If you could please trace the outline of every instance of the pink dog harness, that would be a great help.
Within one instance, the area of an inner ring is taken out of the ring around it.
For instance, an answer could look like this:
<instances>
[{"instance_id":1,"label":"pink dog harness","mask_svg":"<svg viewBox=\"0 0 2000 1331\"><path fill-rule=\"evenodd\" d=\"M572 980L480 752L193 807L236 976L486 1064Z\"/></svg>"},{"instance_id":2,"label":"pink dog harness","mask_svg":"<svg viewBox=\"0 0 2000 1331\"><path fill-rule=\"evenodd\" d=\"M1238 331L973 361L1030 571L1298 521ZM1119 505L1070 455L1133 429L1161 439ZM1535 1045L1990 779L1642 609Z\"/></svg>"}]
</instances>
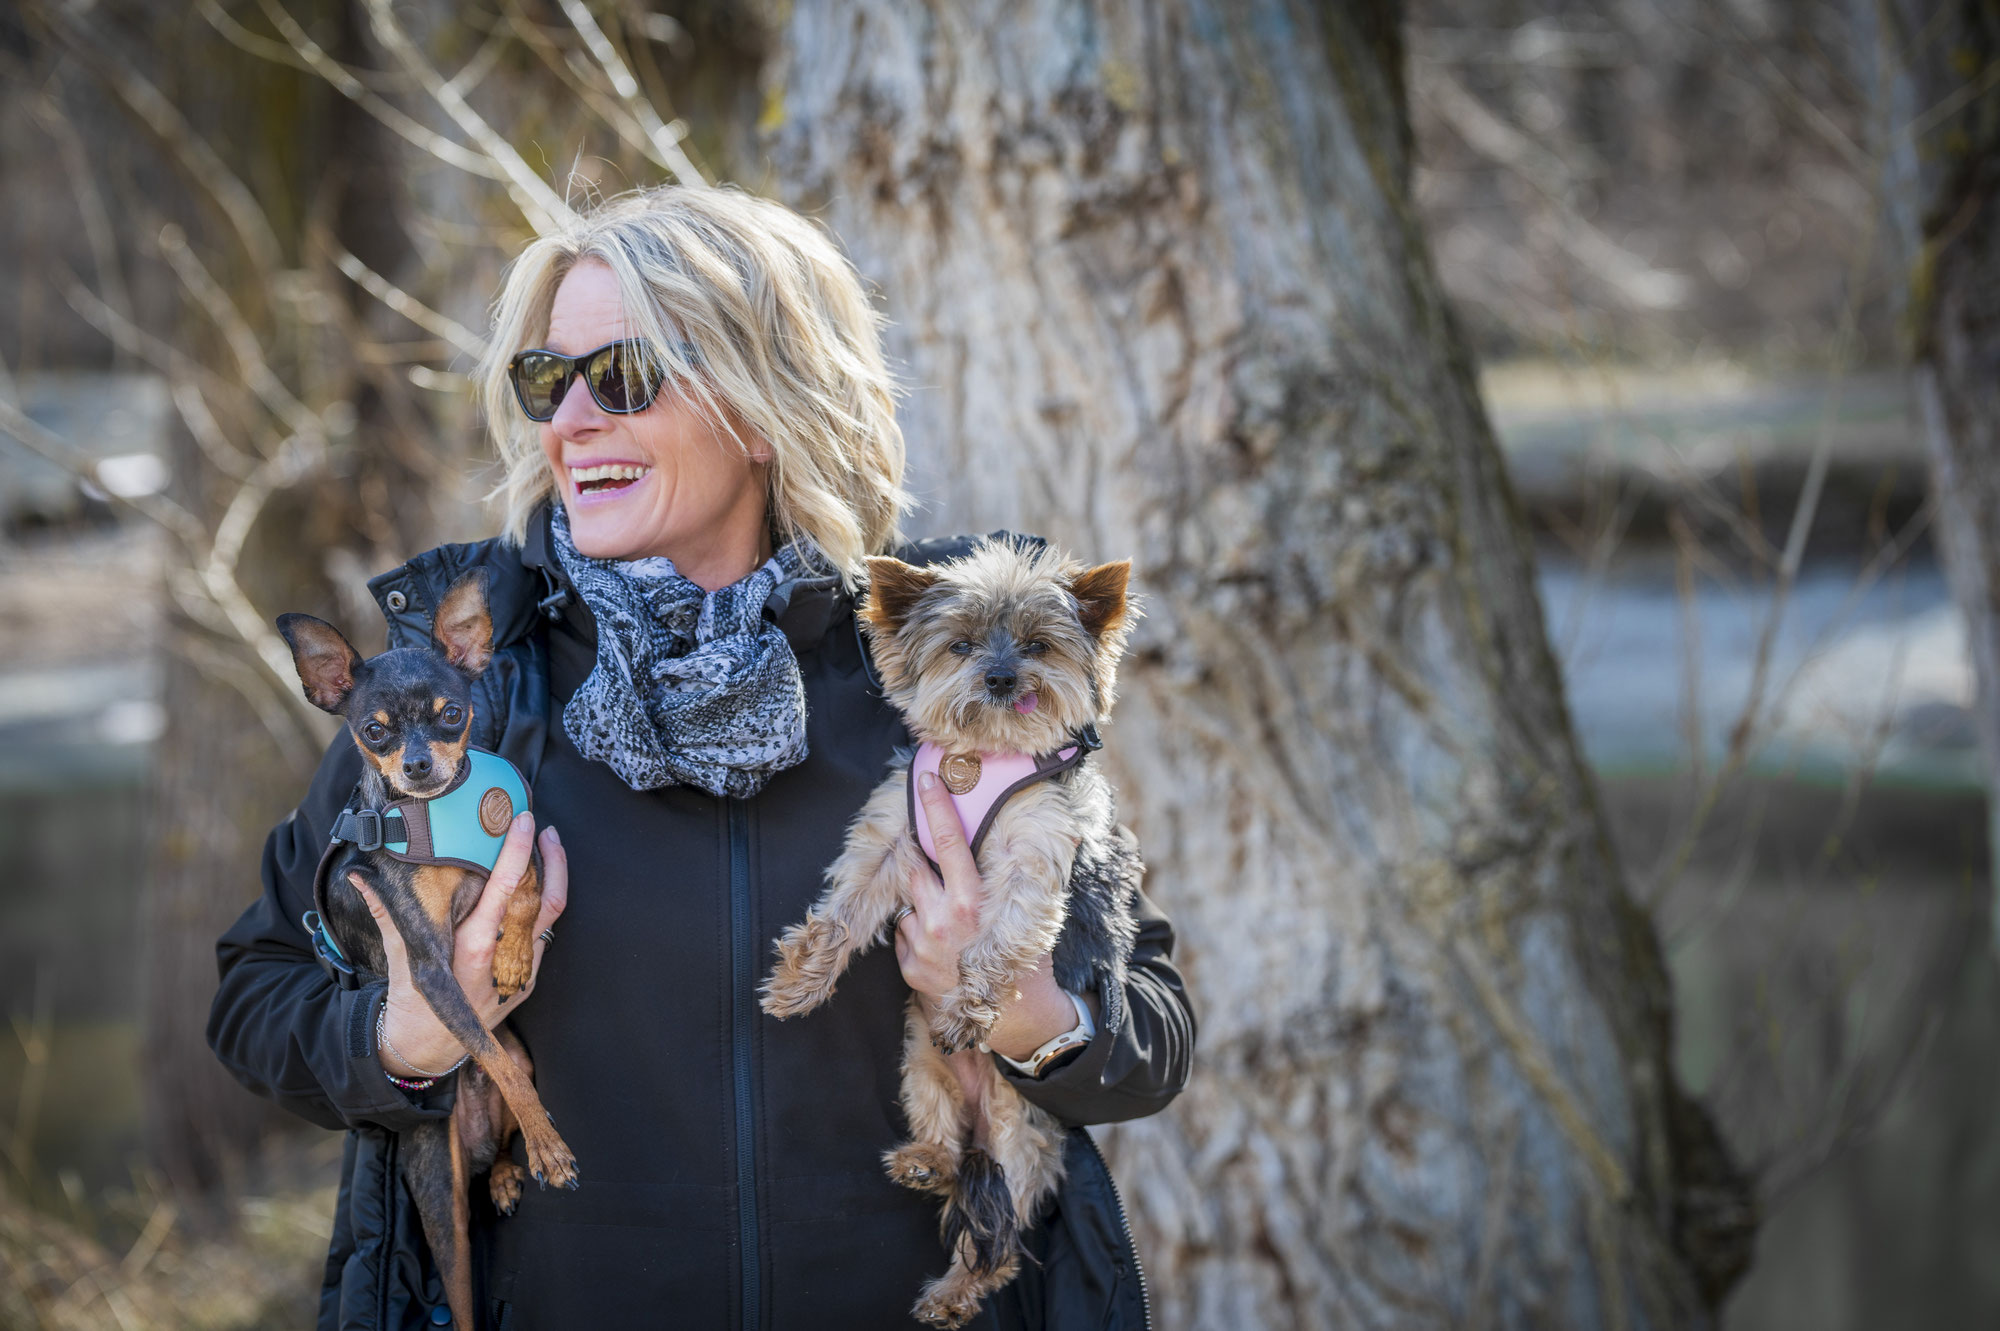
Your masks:
<instances>
[{"instance_id":1,"label":"pink dog harness","mask_svg":"<svg viewBox=\"0 0 2000 1331\"><path fill-rule=\"evenodd\" d=\"M905 779L910 821L929 864L942 877L926 809L917 794L917 782L923 772L939 773L963 827L975 827L967 842L975 859L1001 807L1010 797L1030 785L1070 769L1100 745L1093 728L1086 728L1072 744L1039 758L1017 753L947 753L929 740L918 746Z\"/></svg>"}]
</instances>

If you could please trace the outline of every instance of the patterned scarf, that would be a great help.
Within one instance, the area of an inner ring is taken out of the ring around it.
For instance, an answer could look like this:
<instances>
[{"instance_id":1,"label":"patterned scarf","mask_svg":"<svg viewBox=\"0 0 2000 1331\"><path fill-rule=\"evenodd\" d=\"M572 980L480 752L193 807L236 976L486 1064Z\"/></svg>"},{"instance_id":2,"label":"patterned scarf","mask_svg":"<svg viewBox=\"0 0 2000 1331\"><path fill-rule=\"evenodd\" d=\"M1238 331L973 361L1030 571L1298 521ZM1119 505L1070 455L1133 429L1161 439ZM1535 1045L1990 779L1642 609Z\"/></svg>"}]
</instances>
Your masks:
<instances>
[{"instance_id":1,"label":"patterned scarf","mask_svg":"<svg viewBox=\"0 0 2000 1331\"><path fill-rule=\"evenodd\" d=\"M679 574L667 557L607 561L584 556L574 546L565 509L557 502L552 512L553 551L596 620L597 664L563 709L564 729L583 756L604 762L636 791L686 783L717 796L748 797L760 791L772 775L806 758L805 693L797 661L783 632L762 613L772 592L785 583L822 574L816 548L790 543L745 578L711 593Z\"/></svg>"}]
</instances>

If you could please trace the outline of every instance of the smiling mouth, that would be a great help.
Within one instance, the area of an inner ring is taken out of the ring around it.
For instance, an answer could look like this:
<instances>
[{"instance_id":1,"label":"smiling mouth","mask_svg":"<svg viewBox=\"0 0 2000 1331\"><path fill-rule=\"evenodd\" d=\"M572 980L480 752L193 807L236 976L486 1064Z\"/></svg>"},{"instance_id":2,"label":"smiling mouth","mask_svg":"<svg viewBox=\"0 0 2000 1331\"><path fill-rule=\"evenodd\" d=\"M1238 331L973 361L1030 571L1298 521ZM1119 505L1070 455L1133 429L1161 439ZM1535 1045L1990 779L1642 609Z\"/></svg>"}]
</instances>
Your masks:
<instances>
[{"instance_id":1,"label":"smiling mouth","mask_svg":"<svg viewBox=\"0 0 2000 1331\"><path fill-rule=\"evenodd\" d=\"M589 467L570 467L569 472L573 486L580 495L606 494L628 487L647 475L651 468L635 464L615 463Z\"/></svg>"}]
</instances>

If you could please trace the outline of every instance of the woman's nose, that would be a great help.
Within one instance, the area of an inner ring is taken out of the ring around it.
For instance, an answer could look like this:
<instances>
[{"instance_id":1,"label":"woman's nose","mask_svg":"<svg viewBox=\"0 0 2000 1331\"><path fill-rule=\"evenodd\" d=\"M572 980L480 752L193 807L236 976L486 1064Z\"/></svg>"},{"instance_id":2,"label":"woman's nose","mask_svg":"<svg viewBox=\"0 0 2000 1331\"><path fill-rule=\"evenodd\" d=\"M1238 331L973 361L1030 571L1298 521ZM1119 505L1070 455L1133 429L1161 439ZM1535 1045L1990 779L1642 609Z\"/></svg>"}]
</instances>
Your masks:
<instances>
[{"instance_id":1,"label":"woman's nose","mask_svg":"<svg viewBox=\"0 0 2000 1331\"><path fill-rule=\"evenodd\" d=\"M582 379L580 369L569 378L550 424L559 436L567 439L582 437L601 429L610 424L608 415L600 409Z\"/></svg>"}]
</instances>

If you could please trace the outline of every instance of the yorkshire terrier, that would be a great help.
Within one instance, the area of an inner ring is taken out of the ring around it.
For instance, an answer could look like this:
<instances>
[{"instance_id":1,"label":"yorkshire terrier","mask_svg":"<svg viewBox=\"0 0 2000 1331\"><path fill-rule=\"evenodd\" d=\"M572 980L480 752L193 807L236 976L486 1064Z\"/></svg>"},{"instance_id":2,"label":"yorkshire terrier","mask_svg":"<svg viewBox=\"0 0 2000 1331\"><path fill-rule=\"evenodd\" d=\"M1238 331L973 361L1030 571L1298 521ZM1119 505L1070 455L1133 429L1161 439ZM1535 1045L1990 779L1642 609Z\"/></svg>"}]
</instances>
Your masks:
<instances>
[{"instance_id":1,"label":"yorkshire terrier","mask_svg":"<svg viewBox=\"0 0 2000 1331\"><path fill-rule=\"evenodd\" d=\"M914 994L907 1008L901 1101L912 1139L884 1156L896 1183L944 1198L940 1229L952 1258L948 1272L928 1282L912 1312L935 1327L959 1327L1020 1269L1020 1235L1061 1179L1063 1128L1055 1118L1019 1095L982 1050L1001 1003L1043 954L1053 952L1054 978L1071 993L1120 991L1137 929L1132 906L1143 869L1130 833L1117 824L1112 788L1090 756L1114 695L1116 667L1138 609L1128 594L1129 560L1087 568L1055 552L988 540L960 559L927 568L870 558L868 590L858 612L888 699L901 710L919 747L898 752L892 770L856 816L820 900L776 942L780 961L763 985L763 1009L779 1019L806 1013L826 1000L854 954L888 940L915 873L935 870L934 843L913 783L919 771L936 771L955 801L986 888L979 933L962 953L959 982L928 1017Z\"/></svg>"},{"instance_id":2,"label":"yorkshire terrier","mask_svg":"<svg viewBox=\"0 0 2000 1331\"><path fill-rule=\"evenodd\" d=\"M473 681L491 658L491 622L482 570L455 580L439 603L430 648L397 648L364 661L336 627L305 614L283 614L276 624L292 649L305 695L315 705L342 718L364 760L358 798L343 815L315 879L315 911L305 919L321 957L338 969L388 974L382 937L356 887L364 883L378 896L406 945L413 983L437 1017L470 1053L450 1119L421 1123L403 1132L403 1171L460 1331L474 1328L467 1240L469 1177L489 1168L488 1191L500 1214L512 1214L523 1189L522 1170L504 1150L513 1130L522 1130L535 1180L574 1188L576 1163L537 1096L526 1051L505 1024L489 1035L453 971L454 932L478 900L512 817L528 804L526 785L503 758L468 747ZM527 987L532 974L534 930L542 895L538 854L510 898L493 959L492 982L504 1001Z\"/></svg>"}]
</instances>

